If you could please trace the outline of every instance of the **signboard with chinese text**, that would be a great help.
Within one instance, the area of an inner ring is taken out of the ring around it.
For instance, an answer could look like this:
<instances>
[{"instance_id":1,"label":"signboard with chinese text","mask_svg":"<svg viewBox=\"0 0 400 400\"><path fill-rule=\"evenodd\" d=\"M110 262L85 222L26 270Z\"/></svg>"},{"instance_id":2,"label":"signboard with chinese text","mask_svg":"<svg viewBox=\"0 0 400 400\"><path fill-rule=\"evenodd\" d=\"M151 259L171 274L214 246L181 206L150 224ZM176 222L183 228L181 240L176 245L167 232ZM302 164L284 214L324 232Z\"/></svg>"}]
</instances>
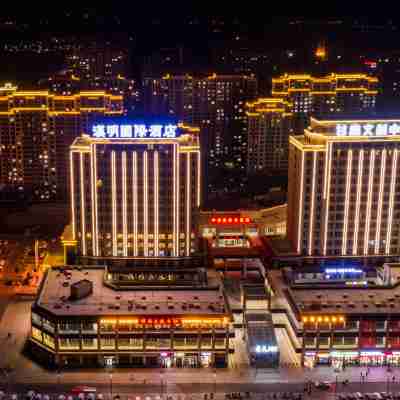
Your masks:
<instances>
[{"instance_id":1,"label":"signboard with chinese text","mask_svg":"<svg viewBox=\"0 0 400 400\"><path fill-rule=\"evenodd\" d=\"M398 122L381 122L377 123L373 122L357 123L341 123L336 125L336 136L345 136L349 137L354 136L377 137L383 137L396 135L400 135L400 121Z\"/></svg>"},{"instance_id":2,"label":"signboard with chinese text","mask_svg":"<svg viewBox=\"0 0 400 400\"><path fill-rule=\"evenodd\" d=\"M130 123L118 124L96 124L92 126L92 137L96 138L113 139L173 139L179 137L179 129L177 125L172 123L164 124L150 124L138 123L128 124Z\"/></svg>"}]
</instances>

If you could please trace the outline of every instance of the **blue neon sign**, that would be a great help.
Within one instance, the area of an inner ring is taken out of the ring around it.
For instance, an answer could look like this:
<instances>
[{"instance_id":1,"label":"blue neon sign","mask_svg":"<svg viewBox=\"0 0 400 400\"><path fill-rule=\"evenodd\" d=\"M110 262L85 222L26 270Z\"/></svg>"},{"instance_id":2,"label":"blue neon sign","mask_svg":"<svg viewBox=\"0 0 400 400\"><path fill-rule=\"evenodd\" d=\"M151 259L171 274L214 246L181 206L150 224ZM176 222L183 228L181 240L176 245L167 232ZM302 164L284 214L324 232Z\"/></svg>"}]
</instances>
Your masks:
<instances>
[{"instance_id":1,"label":"blue neon sign","mask_svg":"<svg viewBox=\"0 0 400 400\"><path fill-rule=\"evenodd\" d=\"M179 136L178 126L175 124L151 124L149 125L141 123L127 124L117 124L97 124L92 126L92 137L110 139L172 139Z\"/></svg>"}]
</instances>

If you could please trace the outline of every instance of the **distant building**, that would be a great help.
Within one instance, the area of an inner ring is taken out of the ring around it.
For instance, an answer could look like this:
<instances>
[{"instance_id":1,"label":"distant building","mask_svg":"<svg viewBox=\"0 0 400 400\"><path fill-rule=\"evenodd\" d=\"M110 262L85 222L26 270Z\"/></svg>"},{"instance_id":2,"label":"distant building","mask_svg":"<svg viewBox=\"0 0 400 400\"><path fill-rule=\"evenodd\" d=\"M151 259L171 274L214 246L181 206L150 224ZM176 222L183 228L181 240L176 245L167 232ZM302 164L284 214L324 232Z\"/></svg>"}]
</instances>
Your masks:
<instances>
[{"instance_id":1,"label":"distant building","mask_svg":"<svg viewBox=\"0 0 400 400\"><path fill-rule=\"evenodd\" d=\"M200 127L202 133L200 138L202 147L203 161L204 192L214 191L216 187L213 178L225 169L238 171L244 173L246 169L247 147L247 137L245 133L245 102L256 97L257 91L257 79L251 75L221 75L213 74L207 77L184 75L172 75L168 74L162 77L145 77L143 81L143 98L145 112L154 115L168 115L183 119L187 123ZM225 178L221 185L228 184Z\"/></svg>"},{"instance_id":2,"label":"distant building","mask_svg":"<svg viewBox=\"0 0 400 400\"><path fill-rule=\"evenodd\" d=\"M304 135L290 137L288 200L288 236L297 252L309 256L387 256L399 254L400 248L400 206L396 196L400 189L398 154L400 150L400 120L371 120L317 120L312 118L310 128L305 130Z\"/></svg>"},{"instance_id":3,"label":"distant building","mask_svg":"<svg viewBox=\"0 0 400 400\"><path fill-rule=\"evenodd\" d=\"M79 255L85 257L171 257L190 257L195 253L197 245L196 222L196 214L200 204L200 172L201 160L199 142L200 130L183 124L144 124L136 121L127 124L125 120L119 124L117 120L109 124L93 126L92 136L83 136L76 139L70 149L71 191L71 200L73 239L77 241Z\"/></svg>"},{"instance_id":4,"label":"distant building","mask_svg":"<svg viewBox=\"0 0 400 400\"><path fill-rule=\"evenodd\" d=\"M247 160L247 173L252 174L261 172L268 173L273 173L278 171L286 173L288 166L288 143L289 135L293 134L291 104L282 99L274 98L260 98L253 102L246 103L248 151Z\"/></svg>"},{"instance_id":5,"label":"distant building","mask_svg":"<svg viewBox=\"0 0 400 400\"><path fill-rule=\"evenodd\" d=\"M108 94L103 91L88 91L66 96L53 94L47 91L20 91L15 87L6 86L0 89L0 183L6 187L23 191L32 194L34 200L44 201L55 200L66 200L68 192L68 150L74 139L87 131L95 119L107 115L117 115L122 113L122 97Z\"/></svg>"},{"instance_id":6,"label":"distant building","mask_svg":"<svg viewBox=\"0 0 400 400\"><path fill-rule=\"evenodd\" d=\"M272 78L272 96L276 97L283 98L292 104L291 110L294 115L294 129L296 134L300 134L309 125L310 117L323 118L329 117L333 114L351 115L358 114L370 114L374 112L377 93L377 89L378 79L365 74L332 74L321 77L317 77L306 74L285 74L278 78Z\"/></svg>"}]
</instances>

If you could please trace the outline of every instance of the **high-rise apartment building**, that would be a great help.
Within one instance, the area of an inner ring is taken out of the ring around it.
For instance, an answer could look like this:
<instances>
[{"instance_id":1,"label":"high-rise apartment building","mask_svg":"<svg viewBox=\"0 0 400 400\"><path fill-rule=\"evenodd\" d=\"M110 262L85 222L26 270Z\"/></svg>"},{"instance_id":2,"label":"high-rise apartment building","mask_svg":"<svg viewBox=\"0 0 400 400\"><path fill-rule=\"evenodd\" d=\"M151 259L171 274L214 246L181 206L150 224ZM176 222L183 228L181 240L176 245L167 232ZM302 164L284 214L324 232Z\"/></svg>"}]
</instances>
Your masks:
<instances>
[{"instance_id":1,"label":"high-rise apartment building","mask_svg":"<svg viewBox=\"0 0 400 400\"><path fill-rule=\"evenodd\" d=\"M245 125L246 121L245 106L246 101L254 99L257 93L257 79L251 75L221 75L213 74L207 77L196 77L188 75L172 75L168 74L160 78L146 77L143 82L143 88L144 108L147 113L155 115L171 115L200 128L203 159L203 175L205 179L205 191L214 189L213 176L224 169L241 171L245 172L246 168L247 146L247 137L245 133Z\"/></svg>"},{"instance_id":2,"label":"high-rise apartment building","mask_svg":"<svg viewBox=\"0 0 400 400\"><path fill-rule=\"evenodd\" d=\"M400 248L400 204L398 200L400 189L400 164L399 160L400 142L400 120L317 120L312 118L310 128L305 130L304 135L290 137L289 154L288 217L288 237L299 254L315 256L375 256L399 254Z\"/></svg>"},{"instance_id":3,"label":"high-rise apartment building","mask_svg":"<svg viewBox=\"0 0 400 400\"><path fill-rule=\"evenodd\" d=\"M114 121L110 124L93 126L92 136L83 136L76 139L70 150L72 227L73 239L77 241L78 255L85 257L158 257L162 256L181 257L190 257L196 251L196 213L200 203L200 164L199 129L184 125L165 124L121 123Z\"/></svg>"},{"instance_id":4,"label":"high-rise apartment building","mask_svg":"<svg viewBox=\"0 0 400 400\"><path fill-rule=\"evenodd\" d=\"M24 191L32 195L35 200L43 201L56 200L66 200L68 196L68 155L69 147L75 138L88 129L94 120L99 117L122 113L122 96L114 96L101 91L81 92L77 94L68 96L60 96L44 91L20 91L15 88L8 86L0 90L0 184L8 188Z\"/></svg>"},{"instance_id":5,"label":"high-rise apartment building","mask_svg":"<svg viewBox=\"0 0 400 400\"><path fill-rule=\"evenodd\" d=\"M283 99L273 98L260 98L255 101L246 103L247 127L248 148L247 163L247 170L249 174L260 173L283 172L286 174L288 166L288 149L289 135L293 134L291 104Z\"/></svg>"},{"instance_id":6,"label":"high-rise apartment building","mask_svg":"<svg viewBox=\"0 0 400 400\"><path fill-rule=\"evenodd\" d=\"M286 74L280 77L272 79L272 96L282 98L291 103L294 116L294 128L297 133L301 133L308 126L311 116L318 118L326 118L333 114L351 115L360 114L371 114L375 109L378 79L365 74L337 74L333 73L329 75L321 77L317 77L306 74L302 75L298 74Z\"/></svg>"}]
</instances>

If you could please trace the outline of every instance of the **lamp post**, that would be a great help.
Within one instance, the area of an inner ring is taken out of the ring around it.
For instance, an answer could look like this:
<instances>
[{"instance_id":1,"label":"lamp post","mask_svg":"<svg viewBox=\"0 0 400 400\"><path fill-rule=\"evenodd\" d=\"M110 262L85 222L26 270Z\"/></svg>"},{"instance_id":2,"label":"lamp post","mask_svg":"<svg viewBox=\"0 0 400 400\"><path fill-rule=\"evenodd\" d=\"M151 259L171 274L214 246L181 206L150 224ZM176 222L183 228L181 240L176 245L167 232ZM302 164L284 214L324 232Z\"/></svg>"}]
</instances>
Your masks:
<instances>
[{"instance_id":1,"label":"lamp post","mask_svg":"<svg viewBox=\"0 0 400 400\"><path fill-rule=\"evenodd\" d=\"M112 378L113 380L113 376L112 372L109 373L110 383L110 399L112 400L113 398L113 390L112 385L113 383Z\"/></svg>"},{"instance_id":2,"label":"lamp post","mask_svg":"<svg viewBox=\"0 0 400 400\"><path fill-rule=\"evenodd\" d=\"M160 390L161 400L163 397L163 381L162 370L160 373Z\"/></svg>"},{"instance_id":3,"label":"lamp post","mask_svg":"<svg viewBox=\"0 0 400 400\"><path fill-rule=\"evenodd\" d=\"M215 368L213 373L214 381L214 393L216 396L216 383L217 375L216 370Z\"/></svg>"}]
</instances>

